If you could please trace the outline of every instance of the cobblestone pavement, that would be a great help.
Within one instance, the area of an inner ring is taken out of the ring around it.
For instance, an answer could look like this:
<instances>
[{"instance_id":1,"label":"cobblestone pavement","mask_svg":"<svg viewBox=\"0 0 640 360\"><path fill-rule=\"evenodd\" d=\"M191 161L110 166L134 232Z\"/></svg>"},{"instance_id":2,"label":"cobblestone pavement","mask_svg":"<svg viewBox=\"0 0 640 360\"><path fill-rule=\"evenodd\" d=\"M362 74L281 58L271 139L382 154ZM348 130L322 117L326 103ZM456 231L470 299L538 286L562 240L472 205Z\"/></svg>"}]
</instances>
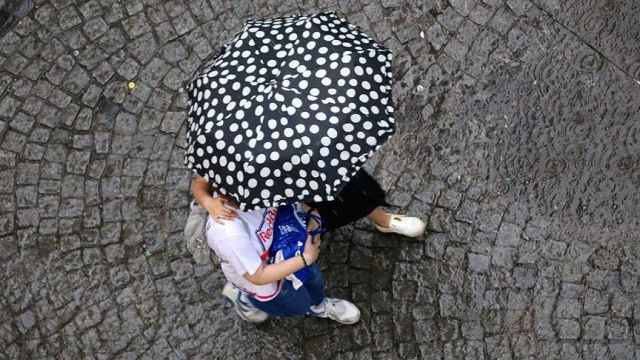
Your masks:
<instances>
[{"instance_id":1,"label":"cobblestone pavement","mask_svg":"<svg viewBox=\"0 0 640 360\"><path fill-rule=\"evenodd\" d=\"M0 358L118 359L252 358L383 359L640 359L640 235L638 229L640 166L640 79L640 4L634 0L406 0L162 1L156 0L0 1L0 294ZM398 134L366 165L404 212L428 219L429 231L417 240L377 233L366 220L328 235L321 258L331 296L350 298L362 309L362 321L351 327L313 318L273 320L259 327L242 322L218 295L224 282L219 270L195 265L183 245L182 229L186 219L190 176L183 164L185 97L180 88L248 19L317 11L336 10L395 51L395 95L398 111Z\"/></svg>"}]
</instances>

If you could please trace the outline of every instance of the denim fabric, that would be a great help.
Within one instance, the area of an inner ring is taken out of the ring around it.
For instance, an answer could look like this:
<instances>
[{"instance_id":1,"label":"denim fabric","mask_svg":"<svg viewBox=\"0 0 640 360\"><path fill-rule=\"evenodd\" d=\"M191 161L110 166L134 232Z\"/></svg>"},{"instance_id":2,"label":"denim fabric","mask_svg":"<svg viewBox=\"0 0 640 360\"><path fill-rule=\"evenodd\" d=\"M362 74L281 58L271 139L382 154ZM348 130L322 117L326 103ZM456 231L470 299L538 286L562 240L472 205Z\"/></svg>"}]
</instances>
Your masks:
<instances>
[{"instance_id":1,"label":"denim fabric","mask_svg":"<svg viewBox=\"0 0 640 360\"><path fill-rule=\"evenodd\" d=\"M283 285L278 295L270 301L262 302L250 296L248 297L252 305L258 309L263 311L271 316L280 317L294 317L303 315L309 312L311 306L319 305L325 299L324 288L324 281L322 273L315 263L308 267L311 271L311 275L305 284L296 291L293 287L291 281L283 280Z\"/></svg>"}]
</instances>

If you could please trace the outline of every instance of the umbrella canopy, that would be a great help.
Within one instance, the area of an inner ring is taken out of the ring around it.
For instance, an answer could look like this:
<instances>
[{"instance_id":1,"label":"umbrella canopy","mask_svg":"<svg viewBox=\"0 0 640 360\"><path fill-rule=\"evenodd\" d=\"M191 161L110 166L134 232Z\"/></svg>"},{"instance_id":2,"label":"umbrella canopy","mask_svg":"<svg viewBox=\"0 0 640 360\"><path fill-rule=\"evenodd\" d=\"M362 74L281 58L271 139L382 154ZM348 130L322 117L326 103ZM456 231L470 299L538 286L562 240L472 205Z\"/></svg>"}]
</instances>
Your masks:
<instances>
[{"instance_id":1,"label":"umbrella canopy","mask_svg":"<svg viewBox=\"0 0 640 360\"><path fill-rule=\"evenodd\" d=\"M392 52L334 13L249 21L208 67L186 87L189 97L186 164L223 193L233 197L243 211L291 202L332 200L350 178L379 147L395 133L395 125L391 98Z\"/></svg>"}]
</instances>

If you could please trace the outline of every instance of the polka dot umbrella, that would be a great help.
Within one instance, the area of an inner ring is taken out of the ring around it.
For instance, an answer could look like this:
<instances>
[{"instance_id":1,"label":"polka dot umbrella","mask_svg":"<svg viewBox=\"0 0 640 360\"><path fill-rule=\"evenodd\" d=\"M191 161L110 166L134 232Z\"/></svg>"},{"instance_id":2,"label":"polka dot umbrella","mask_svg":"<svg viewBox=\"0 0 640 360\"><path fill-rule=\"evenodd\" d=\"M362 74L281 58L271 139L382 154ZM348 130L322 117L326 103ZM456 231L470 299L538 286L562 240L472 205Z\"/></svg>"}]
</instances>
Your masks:
<instances>
[{"instance_id":1,"label":"polka dot umbrella","mask_svg":"<svg viewBox=\"0 0 640 360\"><path fill-rule=\"evenodd\" d=\"M224 193L235 199L242 210L249 210L291 202L331 200L375 151L395 133L391 96L392 52L331 11L314 15L250 21L206 68L186 87L189 95L186 165Z\"/></svg>"}]
</instances>

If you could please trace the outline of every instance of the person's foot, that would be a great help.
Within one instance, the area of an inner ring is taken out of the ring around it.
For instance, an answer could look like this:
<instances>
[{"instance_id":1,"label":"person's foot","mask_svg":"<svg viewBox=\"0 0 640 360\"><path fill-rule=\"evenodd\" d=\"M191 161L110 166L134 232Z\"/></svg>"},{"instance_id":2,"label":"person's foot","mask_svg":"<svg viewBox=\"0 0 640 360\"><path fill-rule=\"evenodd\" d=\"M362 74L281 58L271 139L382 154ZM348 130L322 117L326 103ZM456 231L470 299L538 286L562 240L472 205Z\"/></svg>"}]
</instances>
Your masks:
<instances>
[{"instance_id":1,"label":"person's foot","mask_svg":"<svg viewBox=\"0 0 640 360\"><path fill-rule=\"evenodd\" d=\"M396 233L410 237L416 237L424 233L426 225L422 220L416 217L410 217L402 215L389 214L390 218L388 227L384 227L379 225L374 222L374 225L378 231L385 233Z\"/></svg>"},{"instance_id":2,"label":"person's foot","mask_svg":"<svg viewBox=\"0 0 640 360\"><path fill-rule=\"evenodd\" d=\"M268 318L268 314L254 307L246 297L246 294L241 291L228 281L223 288L222 293L226 300L230 303L241 318L249 322L260 323L266 321Z\"/></svg>"},{"instance_id":3,"label":"person's foot","mask_svg":"<svg viewBox=\"0 0 640 360\"><path fill-rule=\"evenodd\" d=\"M321 318L329 318L337 322L344 324L353 324L359 321L360 315L359 309L352 303L346 300L339 299L325 298L324 302L318 306L312 307L311 315Z\"/></svg>"}]
</instances>

